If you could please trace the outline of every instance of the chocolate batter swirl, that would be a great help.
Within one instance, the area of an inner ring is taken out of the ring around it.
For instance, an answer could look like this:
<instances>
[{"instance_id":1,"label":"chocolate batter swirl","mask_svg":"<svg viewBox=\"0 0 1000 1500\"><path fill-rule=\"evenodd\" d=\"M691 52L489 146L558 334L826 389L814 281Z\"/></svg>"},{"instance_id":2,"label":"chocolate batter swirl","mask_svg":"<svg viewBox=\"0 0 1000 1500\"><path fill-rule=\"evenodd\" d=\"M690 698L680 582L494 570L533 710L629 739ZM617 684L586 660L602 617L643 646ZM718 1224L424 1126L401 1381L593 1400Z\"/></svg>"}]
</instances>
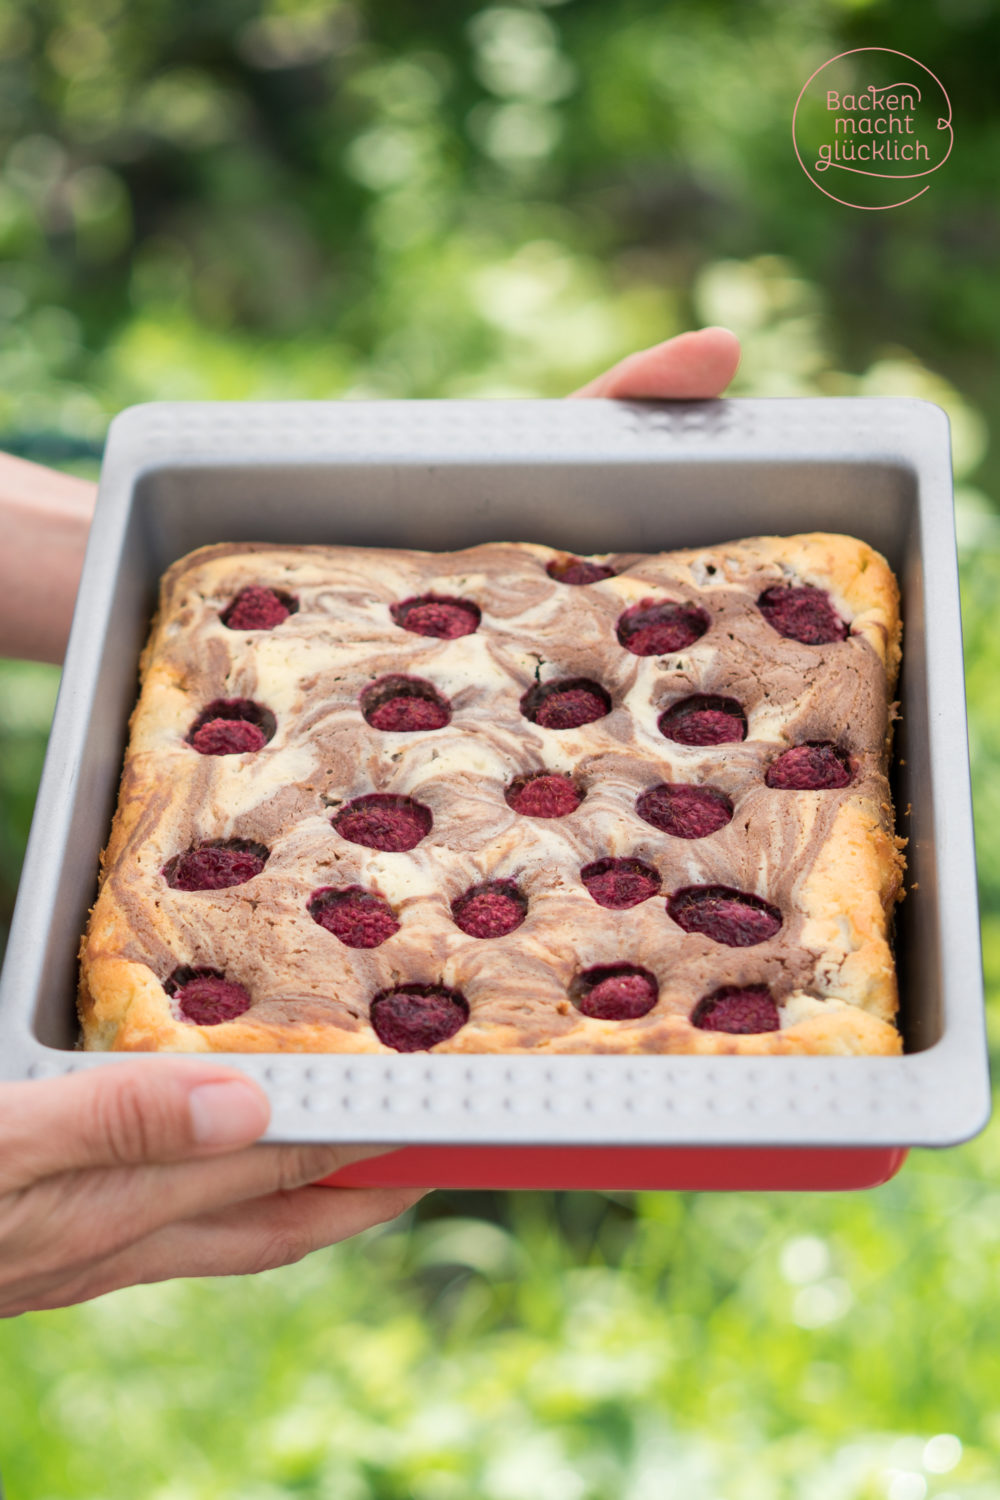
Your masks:
<instances>
[{"instance_id":1,"label":"chocolate batter swirl","mask_svg":"<svg viewBox=\"0 0 1000 1500\"><path fill-rule=\"evenodd\" d=\"M81 1009L87 1046L388 1052L369 1019L373 997L415 986L443 987L467 1001L468 1017L435 1051L896 1051L895 985L885 933L901 874L886 773L899 630L893 577L878 554L848 537L763 538L684 554L613 554L594 561L595 581L569 587L547 568L564 555L547 547L503 542L440 555L388 549L209 546L176 563L164 578L99 898L85 944ZM738 948L678 925L667 912L670 894L697 885L742 892L781 912L781 929L760 943ZM236 886L180 890L162 874L180 854L214 840L246 840L270 851L260 871ZM431 826L407 849L368 847L337 832L337 811L372 794L429 810ZM653 1008L626 1020L585 1016L570 997L579 974L622 964L653 974L659 989ZM276 726L265 746L247 753L197 754L185 738L205 705L238 699L262 706ZM370 891L385 902L399 928L372 947L349 946L316 922L308 904L316 889ZM252 1008L225 1025L193 1027L161 986L180 965L211 969L248 991ZM780 636L757 603L766 590L791 584L825 589L847 637L814 644ZM733 816L703 837L673 836L640 816L636 805L652 787L708 787ZM765 986L777 1008L780 1030L739 1036L690 1024L698 1001L728 986ZM671 705L696 696L736 702L746 719L745 739L690 745L666 738L658 723ZM850 784L814 791L767 785L768 766L794 745L831 744L852 770ZM523 920L497 937L470 937L453 918L463 892L507 882L528 902ZM621 645L620 620L649 614L653 599L706 627L678 650L645 656ZM622 910L598 904L580 871L608 860L637 861L660 877L658 894ZM611 707L592 721L546 728L522 709L555 682L597 684ZM544 771L571 777L582 799L562 816L524 816L504 795L515 779ZM232 602L253 587L296 602L296 611L263 628L235 629ZM395 679L418 684L408 703L448 705L431 718L372 713L368 688ZM473 629L406 630L408 601L463 601Z\"/></svg>"}]
</instances>

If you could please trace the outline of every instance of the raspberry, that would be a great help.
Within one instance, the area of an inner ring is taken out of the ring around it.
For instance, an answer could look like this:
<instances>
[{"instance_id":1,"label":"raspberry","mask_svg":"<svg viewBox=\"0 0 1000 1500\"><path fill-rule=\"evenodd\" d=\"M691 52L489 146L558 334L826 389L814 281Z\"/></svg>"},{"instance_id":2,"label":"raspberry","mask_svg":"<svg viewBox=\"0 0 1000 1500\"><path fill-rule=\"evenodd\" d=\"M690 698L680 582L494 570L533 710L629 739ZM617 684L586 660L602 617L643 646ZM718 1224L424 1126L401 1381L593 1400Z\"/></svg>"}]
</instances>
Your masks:
<instances>
[{"instance_id":1,"label":"raspberry","mask_svg":"<svg viewBox=\"0 0 1000 1500\"><path fill-rule=\"evenodd\" d=\"M538 772L515 778L505 791L505 798L509 806L516 812L524 816L551 818L561 817L572 812L581 804L581 795L573 780L566 774Z\"/></svg>"},{"instance_id":2,"label":"raspberry","mask_svg":"<svg viewBox=\"0 0 1000 1500\"><path fill-rule=\"evenodd\" d=\"M415 696L400 696L384 702L368 716L368 723L379 730L397 732L409 732L433 730L446 726L450 719L450 712L440 704Z\"/></svg>"},{"instance_id":3,"label":"raspberry","mask_svg":"<svg viewBox=\"0 0 1000 1500\"><path fill-rule=\"evenodd\" d=\"M639 860L606 858L583 867L580 872L582 882L596 903L608 909L623 910L637 905L658 893L662 881L657 871Z\"/></svg>"},{"instance_id":4,"label":"raspberry","mask_svg":"<svg viewBox=\"0 0 1000 1500\"><path fill-rule=\"evenodd\" d=\"M344 838L353 843L389 852L402 852L411 849L430 832L434 819L429 808L410 798L383 794L368 794L345 804L332 819L333 825Z\"/></svg>"},{"instance_id":5,"label":"raspberry","mask_svg":"<svg viewBox=\"0 0 1000 1500\"><path fill-rule=\"evenodd\" d=\"M783 753L769 766L765 776L765 783L769 788L795 790L839 789L849 785L853 778L848 755L829 742L807 742Z\"/></svg>"},{"instance_id":6,"label":"raspberry","mask_svg":"<svg viewBox=\"0 0 1000 1500\"><path fill-rule=\"evenodd\" d=\"M390 612L395 623L407 631L427 637L454 639L476 632L481 619L481 610L473 602L459 598L429 594L390 605Z\"/></svg>"},{"instance_id":7,"label":"raspberry","mask_svg":"<svg viewBox=\"0 0 1000 1500\"><path fill-rule=\"evenodd\" d=\"M708 695L693 695L674 704L660 715L657 726L664 737L681 744L691 746L708 746L741 741L747 736L747 722L741 706L735 699Z\"/></svg>"},{"instance_id":8,"label":"raspberry","mask_svg":"<svg viewBox=\"0 0 1000 1500\"><path fill-rule=\"evenodd\" d=\"M273 737L277 722L272 712L248 699L214 700L196 718L187 735L187 742L199 753L205 755L237 754L258 751Z\"/></svg>"},{"instance_id":9,"label":"raspberry","mask_svg":"<svg viewBox=\"0 0 1000 1500\"><path fill-rule=\"evenodd\" d=\"M782 924L782 917L777 909L756 896L721 886L707 885L685 887L673 894L667 901L667 912L684 931L709 937L713 940L733 947L747 947L766 941L777 933Z\"/></svg>"},{"instance_id":10,"label":"raspberry","mask_svg":"<svg viewBox=\"0 0 1000 1500\"><path fill-rule=\"evenodd\" d=\"M392 674L374 681L361 695L362 714L371 726L382 731L407 732L436 730L447 725L451 718L451 709L446 700L439 695L433 685L425 680L400 674Z\"/></svg>"},{"instance_id":11,"label":"raspberry","mask_svg":"<svg viewBox=\"0 0 1000 1500\"><path fill-rule=\"evenodd\" d=\"M573 586L583 586L615 576L614 568L569 555L565 555L549 562L546 568L549 577L558 582Z\"/></svg>"},{"instance_id":12,"label":"raspberry","mask_svg":"<svg viewBox=\"0 0 1000 1500\"><path fill-rule=\"evenodd\" d=\"M458 927L469 936L483 939L504 936L519 927L525 918L528 902L512 880L498 880L471 887L451 905L452 917Z\"/></svg>"},{"instance_id":13,"label":"raspberry","mask_svg":"<svg viewBox=\"0 0 1000 1500\"><path fill-rule=\"evenodd\" d=\"M604 688L592 680L580 678L537 684L522 696L519 709L523 715L540 726L555 730L571 729L593 722L607 715L611 710L611 698Z\"/></svg>"},{"instance_id":14,"label":"raspberry","mask_svg":"<svg viewBox=\"0 0 1000 1500\"><path fill-rule=\"evenodd\" d=\"M636 803L636 811L640 817L661 831L680 838L695 839L709 836L730 822L733 815L733 804L725 794L709 787L684 784L664 784L650 788L639 796Z\"/></svg>"},{"instance_id":15,"label":"raspberry","mask_svg":"<svg viewBox=\"0 0 1000 1500\"><path fill-rule=\"evenodd\" d=\"M399 930L400 925L396 919L388 902L382 897L358 885L344 888L323 887L312 893L307 908L314 921L336 937L346 946L358 949L375 948Z\"/></svg>"},{"instance_id":16,"label":"raspberry","mask_svg":"<svg viewBox=\"0 0 1000 1500\"><path fill-rule=\"evenodd\" d=\"M261 872L269 854L267 847L244 840L210 841L171 858L161 871L170 888L186 892L223 889L244 884Z\"/></svg>"},{"instance_id":17,"label":"raspberry","mask_svg":"<svg viewBox=\"0 0 1000 1500\"><path fill-rule=\"evenodd\" d=\"M611 1020L626 1020L635 1019L649 1012L657 1002L659 985L653 975L646 970L625 964L607 967L590 969L579 975L571 987L571 996L581 1013L588 1017Z\"/></svg>"},{"instance_id":18,"label":"raspberry","mask_svg":"<svg viewBox=\"0 0 1000 1500\"><path fill-rule=\"evenodd\" d=\"M204 755L223 755L256 752L267 742L263 732L257 725L241 721L219 719L209 720L192 735L190 742L197 752Z\"/></svg>"},{"instance_id":19,"label":"raspberry","mask_svg":"<svg viewBox=\"0 0 1000 1500\"><path fill-rule=\"evenodd\" d=\"M394 989L381 992L372 1001L370 1012L371 1023L380 1041L385 1045L401 1052L426 1050L454 1035L468 1021L469 1005L459 992L439 986L425 985L402 985Z\"/></svg>"},{"instance_id":20,"label":"raspberry","mask_svg":"<svg viewBox=\"0 0 1000 1500\"><path fill-rule=\"evenodd\" d=\"M757 605L767 621L780 635L810 645L831 643L844 640L848 634L848 627L837 614L827 593L810 585L798 586L777 585L768 588L758 598Z\"/></svg>"},{"instance_id":21,"label":"raspberry","mask_svg":"<svg viewBox=\"0 0 1000 1500\"><path fill-rule=\"evenodd\" d=\"M291 595L256 585L252 585L242 590L222 613L220 617L224 625L233 630L271 630L298 609L298 601Z\"/></svg>"},{"instance_id":22,"label":"raspberry","mask_svg":"<svg viewBox=\"0 0 1000 1500\"><path fill-rule=\"evenodd\" d=\"M737 1034L761 1033L780 1029L778 1009L766 985L740 986L729 985L721 987L698 1002L691 1015L691 1023L700 1029Z\"/></svg>"},{"instance_id":23,"label":"raspberry","mask_svg":"<svg viewBox=\"0 0 1000 1500\"><path fill-rule=\"evenodd\" d=\"M709 629L710 621L708 614L697 606L647 598L626 610L617 621L617 637L621 645L633 654L640 656L660 655L681 650L698 640Z\"/></svg>"},{"instance_id":24,"label":"raspberry","mask_svg":"<svg viewBox=\"0 0 1000 1500\"><path fill-rule=\"evenodd\" d=\"M221 972L210 968L193 968L185 966L177 969L164 986L168 994L178 1001L180 1011L184 1019L198 1025L216 1025L233 1019L250 1008L251 998L245 987L226 979Z\"/></svg>"}]
</instances>

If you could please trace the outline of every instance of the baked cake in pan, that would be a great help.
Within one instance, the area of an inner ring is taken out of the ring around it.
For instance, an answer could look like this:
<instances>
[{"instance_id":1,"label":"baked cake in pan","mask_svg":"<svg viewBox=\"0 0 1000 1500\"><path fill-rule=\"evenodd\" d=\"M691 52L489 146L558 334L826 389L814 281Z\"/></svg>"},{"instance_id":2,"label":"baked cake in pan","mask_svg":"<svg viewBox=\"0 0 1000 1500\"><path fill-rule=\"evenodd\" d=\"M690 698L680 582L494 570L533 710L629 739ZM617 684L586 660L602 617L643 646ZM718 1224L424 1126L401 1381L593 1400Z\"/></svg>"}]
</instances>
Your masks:
<instances>
[{"instance_id":1,"label":"baked cake in pan","mask_svg":"<svg viewBox=\"0 0 1000 1500\"><path fill-rule=\"evenodd\" d=\"M163 579L99 892L82 949L80 1015L87 1049L302 1052L889 1054L901 1051L889 928L903 873L887 778L900 633L897 583L883 558L858 539L818 533L667 553L576 558L545 546L502 542L449 553L341 547L207 546L174 564Z\"/></svg>"}]
</instances>

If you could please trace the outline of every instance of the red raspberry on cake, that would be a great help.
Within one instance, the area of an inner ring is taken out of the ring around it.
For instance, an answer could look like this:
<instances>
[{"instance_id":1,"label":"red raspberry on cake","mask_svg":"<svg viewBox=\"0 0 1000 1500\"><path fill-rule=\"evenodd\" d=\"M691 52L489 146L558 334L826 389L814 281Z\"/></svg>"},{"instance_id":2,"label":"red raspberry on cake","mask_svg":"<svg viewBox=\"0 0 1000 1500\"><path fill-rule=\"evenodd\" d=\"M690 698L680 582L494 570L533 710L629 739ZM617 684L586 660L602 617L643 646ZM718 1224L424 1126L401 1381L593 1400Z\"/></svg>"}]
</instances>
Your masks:
<instances>
[{"instance_id":1,"label":"red raspberry on cake","mask_svg":"<svg viewBox=\"0 0 1000 1500\"><path fill-rule=\"evenodd\" d=\"M273 736L276 726L275 717L270 710L248 699L217 699L208 705L197 717L188 731L187 741L200 755L217 756L253 753L262 749Z\"/></svg>"},{"instance_id":2,"label":"red raspberry on cake","mask_svg":"<svg viewBox=\"0 0 1000 1500\"><path fill-rule=\"evenodd\" d=\"M374 728L389 732L411 732L436 730L444 727L451 721L451 707L430 682L403 674L390 674L371 684L361 695L361 708L365 719Z\"/></svg>"},{"instance_id":3,"label":"red raspberry on cake","mask_svg":"<svg viewBox=\"0 0 1000 1500\"><path fill-rule=\"evenodd\" d=\"M252 585L241 591L219 617L230 630L271 630L298 610L298 599L284 592L257 585Z\"/></svg>"},{"instance_id":4,"label":"red raspberry on cake","mask_svg":"<svg viewBox=\"0 0 1000 1500\"><path fill-rule=\"evenodd\" d=\"M604 564L600 564L588 559L565 555L548 562L546 569L549 577L562 584L577 587L584 586L616 576L614 567Z\"/></svg>"},{"instance_id":5,"label":"red raspberry on cake","mask_svg":"<svg viewBox=\"0 0 1000 1500\"><path fill-rule=\"evenodd\" d=\"M625 649L638 656L652 656L678 652L698 640L709 629L710 619L706 611L695 605L655 600L650 597L627 609L619 618L616 629L619 642Z\"/></svg>"},{"instance_id":6,"label":"red raspberry on cake","mask_svg":"<svg viewBox=\"0 0 1000 1500\"><path fill-rule=\"evenodd\" d=\"M165 986L167 993L173 998L184 1021L201 1026L214 1026L235 1019L249 1009L252 1002L248 991L241 985L226 978L222 972L214 969L182 967L174 971Z\"/></svg>"},{"instance_id":7,"label":"red raspberry on cake","mask_svg":"<svg viewBox=\"0 0 1000 1500\"><path fill-rule=\"evenodd\" d=\"M431 830L433 819L430 809L413 799L382 794L374 794L360 797L344 805L333 818L333 825L343 838L355 844L389 852L404 852L414 848Z\"/></svg>"},{"instance_id":8,"label":"red raspberry on cake","mask_svg":"<svg viewBox=\"0 0 1000 1500\"><path fill-rule=\"evenodd\" d=\"M451 910L454 922L461 930L470 936L482 939L504 936L516 930L524 920L528 906L527 900L513 880L494 880L473 886L453 902Z\"/></svg>"},{"instance_id":9,"label":"red raspberry on cake","mask_svg":"<svg viewBox=\"0 0 1000 1500\"><path fill-rule=\"evenodd\" d=\"M163 868L162 873L170 888L186 892L223 889L244 884L263 871L269 852L266 847L252 841L233 839L206 842L172 857Z\"/></svg>"},{"instance_id":10,"label":"red raspberry on cake","mask_svg":"<svg viewBox=\"0 0 1000 1500\"><path fill-rule=\"evenodd\" d=\"M475 633L481 620L481 610L472 600L428 594L421 597L408 599L391 605L390 612L395 623L403 629L415 634L449 640Z\"/></svg>"},{"instance_id":11,"label":"red raspberry on cake","mask_svg":"<svg viewBox=\"0 0 1000 1500\"><path fill-rule=\"evenodd\" d=\"M308 910L316 923L335 936L347 947L359 949L376 948L400 930L400 926L388 902L378 894L357 885L344 888L323 887L313 892L308 903Z\"/></svg>"},{"instance_id":12,"label":"red raspberry on cake","mask_svg":"<svg viewBox=\"0 0 1000 1500\"><path fill-rule=\"evenodd\" d=\"M739 742L747 737L747 722L745 714L738 701L730 697L696 694L672 704L658 718L658 728L665 738L687 746L711 746Z\"/></svg>"},{"instance_id":13,"label":"red raspberry on cake","mask_svg":"<svg viewBox=\"0 0 1000 1500\"><path fill-rule=\"evenodd\" d=\"M371 1023L380 1043L399 1052L426 1050L449 1039L466 1024L469 1013L468 1003L460 993L443 986L404 984L376 996L371 1003Z\"/></svg>"},{"instance_id":14,"label":"red raspberry on cake","mask_svg":"<svg viewBox=\"0 0 1000 1500\"><path fill-rule=\"evenodd\" d=\"M829 644L846 639L849 628L836 612L827 592L811 586L775 585L763 591L758 600L758 607L766 620L781 635L808 645Z\"/></svg>"},{"instance_id":15,"label":"red raspberry on cake","mask_svg":"<svg viewBox=\"0 0 1000 1500\"><path fill-rule=\"evenodd\" d=\"M587 865L580 872L581 880L591 896L600 906L614 910L623 910L637 905L659 892L662 881L657 871L641 860L606 858Z\"/></svg>"},{"instance_id":16,"label":"red raspberry on cake","mask_svg":"<svg viewBox=\"0 0 1000 1500\"><path fill-rule=\"evenodd\" d=\"M777 757L766 770L765 783L769 788L787 790L821 790L840 789L849 785L853 778L849 755L833 744L826 742L808 742L794 747Z\"/></svg>"},{"instance_id":17,"label":"red raspberry on cake","mask_svg":"<svg viewBox=\"0 0 1000 1500\"><path fill-rule=\"evenodd\" d=\"M647 1014L655 1006L658 996L658 984L653 974L642 968L626 964L592 968L579 975L571 987L571 994L577 1007L583 1015L595 1019L622 1021L635 1020Z\"/></svg>"},{"instance_id":18,"label":"red raspberry on cake","mask_svg":"<svg viewBox=\"0 0 1000 1500\"><path fill-rule=\"evenodd\" d=\"M768 987L764 985L734 986L722 986L698 1002L691 1016L691 1023L699 1029L737 1034L752 1034L778 1030L780 1026L779 1012Z\"/></svg>"},{"instance_id":19,"label":"red raspberry on cake","mask_svg":"<svg viewBox=\"0 0 1000 1500\"><path fill-rule=\"evenodd\" d=\"M733 818L733 806L728 796L712 787L683 784L661 784L648 789L639 796L636 803L636 811L641 818L654 827L675 837L686 839L698 839L707 837L726 826Z\"/></svg>"},{"instance_id":20,"label":"red raspberry on cake","mask_svg":"<svg viewBox=\"0 0 1000 1500\"><path fill-rule=\"evenodd\" d=\"M611 710L611 697L600 684L590 679L578 678L537 684L522 696L520 705L523 716L542 727L554 730L563 730L581 727L605 717Z\"/></svg>"},{"instance_id":21,"label":"red raspberry on cake","mask_svg":"<svg viewBox=\"0 0 1000 1500\"><path fill-rule=\"evenodd\" d=\"M536 772L516 777L505 790L505 798L509 806L522 816L541 818L556 818L565 816L576 810L582 799L582 794L570 776L558 773Z\"/></svg>"},{"instance_id":22,"label":"red raspberry on cake","mask_svg":"<svg viewBox=\"0 0 1000 1500\"><path fill-rule=\"evenodd\" d=\"M780 911L769 903L750 893L714 885L685 887L668 898L667 909L671 918L688 933L704 935L719 943L736 947L752 946L774 937L783 925Z\"/></svg>"}]
</instances>

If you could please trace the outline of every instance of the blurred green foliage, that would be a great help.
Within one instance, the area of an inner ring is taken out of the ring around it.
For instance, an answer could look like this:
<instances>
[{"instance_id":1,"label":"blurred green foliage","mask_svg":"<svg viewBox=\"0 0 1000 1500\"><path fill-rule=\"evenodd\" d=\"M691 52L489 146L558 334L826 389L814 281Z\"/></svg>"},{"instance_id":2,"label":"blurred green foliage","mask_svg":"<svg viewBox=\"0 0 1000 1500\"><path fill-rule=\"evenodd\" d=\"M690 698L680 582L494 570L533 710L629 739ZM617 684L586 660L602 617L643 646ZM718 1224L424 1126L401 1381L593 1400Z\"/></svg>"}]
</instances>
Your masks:
<instances>
[{"instance_id":1,"label":"blurred green foliage","mask_svg":"<svg viewBox=\"0 0 1000 1500\"><path fill-rule=\"evenodd\" d=\"M0 952L4 946L34 805L45 747L59 680L59 669L38 664L0 661L0 925Z\"/></svg>"},{"instance_id":2,"label":"blurred green foliage","mask_svg":"<svg viewBox=\"0 0 1000 1500\"><path fill-rule=\"evenodd\" d=\"M991 1037L1000 1046L1000 667L997 423L1000 126L995 107L1000 14L992 0L685 0L434 6L306 0L0 0L0 440L98 443L118 407L151 398L561 395L625 352L699 323L727 323L745 344L735 394L915 394L941 403L952 418ZM917 1153L894 1183L865 1195L433 1194L398 1223L259 1279L130 1289L81 1308L27 1316L0 1328L0 1464L18 1500L201 1500L299 1495L317 1500L662 1500L1000 1500L1000 1410L993 1377L1000 1326L1000 1136L997 1129L948 1154ZM902 211L861 214L832 205L805 180L790 149L791 105L810 71L836 52L869 44L911 53L939 74L955 105L956 149L923 198ZM52 668L0 666L0 898L9 911L58 673Z\"/></svg>"},{"instance_id":3,"label":"blurred green foliage","mask_svg":"<svg viewBox=\"0 0 1000 1500\"><path fill-rule=\"evenodd\" d=\"M851 1197L625 1194L437 1194L404 1220L255 1281L179 1282L124 1291L78 1309L27 1316L1 1330L11 1381L5 1401L4 1452L14 1496L97 1500L141 1494L149 1500L274 1500L290 1495L319 1500L649 1500L924 1500L996 1500L1000 1415L993 1391L997 1326L996 1252L1000 1236L997 1135L961 1151L920 1158L880 1191Z\"/></svg>"},{"instance_id":4,"label":"blurred green foliage","mask_svg":"<svg viewBox=\"0 0 1000 1500\"><path fill-rule=\"evenodd\" d=\"M560 394L579 374L698 318L698 276L709 264L778 250L808 282L820 285L833 368L861 374L886 348L904 344L995 418L1000 397L991 376L1000 323L995 271L1000 221L994 190L1000 162L992 60L1000 53L1000 16L989 0L914 0L905 7L865 0L671 0L620 0L612 17L601 0L482 7L467 0L436 7L340 0L131 0L4 0L0 10L0 314L10 324L0 368L0 428L95 435L119 406L148 397ZM790 149L790 108L811 70L835 51L866 44L910 50L940 72L954 100L958 146L926 195L901 213L840 213L806 181ZM799 390L798 370L782 389Z\"/></svg>"}]
</instances>

